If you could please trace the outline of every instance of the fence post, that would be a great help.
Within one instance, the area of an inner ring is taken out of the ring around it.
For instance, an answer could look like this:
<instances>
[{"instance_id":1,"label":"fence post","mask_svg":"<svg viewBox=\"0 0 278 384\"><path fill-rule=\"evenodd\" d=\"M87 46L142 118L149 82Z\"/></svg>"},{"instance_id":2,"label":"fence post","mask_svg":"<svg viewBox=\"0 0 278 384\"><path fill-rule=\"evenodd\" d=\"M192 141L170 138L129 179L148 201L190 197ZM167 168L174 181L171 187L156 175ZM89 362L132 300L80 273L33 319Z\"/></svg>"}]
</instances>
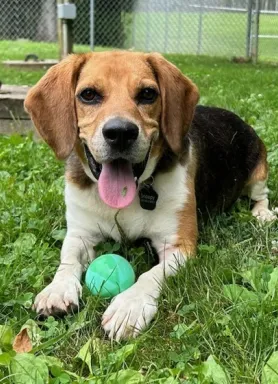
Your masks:
<instances>
[{"instance_id":1,"label":"fence post","mask_svg":"<svg viewBox=\"0 0 278 384\"><path fill-rule=\"evenodd\" d=\"M57 29L58 47L58 56L59 60L62 60L63 56L63 40L62 31L63 33L62 26L62 19L58 17L57 20ZM57 8L58 10L58 5L63 3L63 0L57 0Z\"/></svg>"},{"instance_id":2,"label":"fence post","mask_svg":"<svg viewBox=\"0 0 278 384\"><path fill-rule=\"evenodd\" d=\"M132 34L131 41L132 39L131 45L131 49L134 49L136 46L136 9L133 9L132 16Z\"/></svg>"},{"instance_id":3,"label":"fence post","mask_svg":"<svg viewBox=\"0 0 278 384\"><path fill-rule=\"evenodd\" d=\"M69 19L63 19L63 29L64 49L64 54L65 56L73 52L73 20ZM71 3L74 1L70 0L66 0L67 3Z\"/></svg>"},{"instance_id":4,"label":"fence post","mask_svg":"<svg viewBox=\"0 0 278 384\"><path fill-rule=\"evenodd\" d=\"M91 51L94 51L95 46L94 37L94 4L94 0L90 0L90 45Z\"/></svg>"},{"instance_id":5,"label":"fence post","mask_svg":"<svg viewBox=\"0 0 278 384\"><path fill-rule=\"evenodd\" d=\"M168 20L169 14L169 9L168 0L166 0L165 3L165 20L164 33L164 45L163 52L166 53L167 53L168 47L168 34L169 24Z\"/></svg>"},{"instance_id":6,"label":"fence post","mask_svg":"<svg viewBox=\"0 0 278 384\"><path fill-rule=\"evenodd\" d=\"M252 23L252 13L253 5L252 7L253 1L254 0L248 0L247 9L247 21L246 40L246 58L249 59L250 59L251 53L252 32L252 27L251 29Z\"/></svg>"},{"instance_id":7,"label":"fence post","mask_svg":"<svg viewBox=\"0 0 278 384\"><path fill-rule=\"evenodd\" d=\"M62 2L57 2L57 6L58 18L61 23L61 34L60 32L61 37L60 46L62 57L64 57L73 52L73 21L76 16L76 8L74 4L71 4L73 0L66 0L65 2L61 1Z\"/></svg>"},{"instance_id":8,"label":"fence post","mask_svg":"<svg viewBox=\"0 0 278 384\"><path fill-rule=\"evenodd\" d=\"M151 26L150 17L151 17L150 10L150 6L149 8L150 3L148 1L147 4L146 21L146 28L145 45L145 51L148 52L149 52L150 42L150 30Z\"/></svg>"},{"instance_id":9,"label":"fence post","mask_svg":"<svg viewBox=\"0 0 278 384\"><path fill-rule=\"evenodd\" d=\"M252 52L251 56L252 58L252 62L255 64L257 64L258 60L258 56L259 40L259 30L260 10L260 0L256 0L255 5L255 12L253 22L254 26L253 31L253 37Z\"/></svg>"},{"instance_id":10,"label":"fence post","mask_svg":"<svg viewBox=\"0 0 278 384\"><path fill-rule=\"evenodd\" d=\"M203 4L204 6L203 1L205 0L202 0L198 3L200 4L199 15L198 32L198 38L197 51L197 55L201 54L202 47L202 43L203 27L203 10L204 12Z\"/></svg>"}]
</instances>

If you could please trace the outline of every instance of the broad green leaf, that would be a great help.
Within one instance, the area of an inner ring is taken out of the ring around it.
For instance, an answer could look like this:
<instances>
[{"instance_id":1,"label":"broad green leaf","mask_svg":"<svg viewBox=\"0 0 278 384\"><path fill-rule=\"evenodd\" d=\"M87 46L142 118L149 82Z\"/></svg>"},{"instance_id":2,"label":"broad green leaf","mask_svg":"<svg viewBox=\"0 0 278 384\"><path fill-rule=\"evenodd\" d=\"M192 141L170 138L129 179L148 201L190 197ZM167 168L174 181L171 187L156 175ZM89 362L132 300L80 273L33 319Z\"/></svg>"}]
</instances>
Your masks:
<instances>
[{"instance_id":1,"label":"broad green leaf","mask_svg":"<svg viewBox=\"0 0 278 384\"><path fill-rule=\"evenodd\" d=\"M200 252L201 253L206 253L211 254L215 253L216 249L217 248L213 245L204 244L200 244L198 247L198 249Z\"/></svg>"},{"instance_id":2,"label":"broad green leaf","mask_svg":"<svg viewBox=\"0 0 278 384\"><path fill-rule=\"evenodd\" d=\"M63 372L59 377L59 380L60 384L67 384L72 382L70 377L67 373Z\"/></svg>"},{"instance_id":3,"label":"broad green leaf","mask_svg":"<svg viewBox=\"0 0 278 384\"><path fill-rule=\"evenodd\" d=\"M278 267L276 267L273 271L270 276L270 279L268 283L268 295L266 296L271 296L272 300L273 299L275 295L278 291Z\"/></svg>"},{"instance_id":4,"label":"broad green leaf","mask_svg":"<svg viewBox=\"0 0 278 384\"><path fill-rule=\"evenodd\" d=\"M40 358L28 353L23 353L15 356L12 360L10 366L11 373L13 376L13 382L16 384L47 384L49 381L48 368L44 361Z\"/></svg>"},{"instance_id":5,"label":"broad green leaf","mask_svg":"<svg viewBox=\"0 0 278 384\"><path fill-rule=\"evenodd\" d=\"M50 369L51 375L54 377L59 377L62 373L63 371L61 367L54 365L55 366L51 366Z\"/></svg>"},{"instance_id":6,"label":"broad green leaf","mask_svg":"<svg viewBox=\"0 0 278 384\"><path fill-rule=\"evenodd\" d=\"M0 325L0 348L5 350L7 349L11 349L13 337L13 333L12 329L8 326L4 325Z\"/></svg>"},{"instance_id":7,"label":"broad green leaf","mask_svg":"<svg viewBox=\"0 0 278 384\"><path fill-rule=\"evenodd\" d=\"M56 367L62 368L63 367L63 363L57 358L52 356L47 356L43 355L39 357L41 358L41 360L45 362L45 363L49 368Z\"/></svg>"},{"instance_id":8,"label":"broad green leaf","mask_svg":"<svg viewBox=\"0 0 278 384\"><path fill-rule=\"evenodd\" d=\"M253 289L259 292L265 292L267 291L267 287L270 276L273 270L273 266L264 264L259 264L258 262L258 264L247 270L240 273L241 276L251 285Z\"/></svg>"},{"instance_id":9,"label":"broad green leaf","mask_svg":"<svg viewBox=\"0 0 278 384\"><path fill-rule=\"evenodd\" d=\"M178 339L179 339L187 332L189 328L186 324L182 323L177 325L174 328L174 330L173 335Z\"/></svg>"},{"instance_id":10,"label":"broad green leaf","mask_svg":"<svg viewBox=\"0 0 278 384\"><path fill-rule=\"evenodd\" d=\"M257 306L259 302L259 298L258 294L247 289L246 288L236 284L230 284L228 285L224 285L223 289L223 293L225 297L232 301L234 303L244 303L245 306L252 307Z\"/></svg>"},{"instance_id":11,"label":"broad green leaf","mask_svg":"<svg viewBox=\"0 0 278 384\"><path fill-rule=\"evenodd\" d=\"M32 233L22 233L17 239L14 243L14 247L19 251L21 251L25 253L30 252L33 248L37 240L36 236Z\"/></svg>"},{"instance_id":12,"label":"broad green leaf","mask_svg":"<svg viewBox=\"0 0 278 384\"><path fill-rule=\"evenodd\" d=\"M175 338L179 339L191 329L194 327L197 321L195 319L189 326L183 323L178 324L172 329L175 331L170 333L171 337L175 337Z\"/></svg>"},{"instance_id":13,"label":"broad green leaf","mask_svg":"<svg viewBox=\"0 0 278 384\"><path fill-rule=\"evenodd\" d=\"M263 369L262 378L262 384L278 384L278 350L271 355L269 359L266 363Z\"/></svg>"},{"instance_id":14,"label":"broad green leaf","mask_svg":"<svg viewBox=\"0 0 278 384\"><path fill-rule=\"evenodd\" d=\"M120 250L120 243L115 243L112 248L113 252L116 252Z\"/></svg>"},{"instance_id":15,"label":"broad green leaf","mask_svg":"<svg viewBox=\"0 0 278 384\"><path fill-rule=\"evenodd\" d=\"M10 363L11 359L11 355L9 353L3 352L5 353L1 353L0 356L0 367L1 365L4 366L8 366Z\"/></svg>"},{"instance_id":16,"label":"broad green leaf","mask_svg":"<svg viewBox=\"0 0 278 384\"><path fill-rule=\"evenodd\" d=\"M170 351L168 354L169 358L173 361L177 363L180 362L184 362L186 363L191 360L195 360L199 358L200 356L200 352L198 348L196 347L191 346L187 346L185 350L181 353L178 353L174 351Z\"/></svg>"},{"instance_id":17,"label":"broad green leaf","mask_svg":"<svg viewBox=\"0 0 278 384\"><path fill-rule=\"evenodd\" d=\"M109 376L106 380L106 384L137 384L142 383L144 378L141 373L137 371L129 369L125 370L121 370Z\"/></svg>"},{"instance_id":18,"label":"broad green leaf","mask_svg":"<svg viewBox=\"0 0 278 384\"><path fill-rule=\"evenodd\" d=\"M34 295L32 292L27 292L22 295L17 296L15 299L11 299L8 301L4 302L4 305L7 306L13 307L16 303L17 304L24 306L26 308L30 308L32 304L32 299Z\"/></svg>"},{"instance_id":19,"label":"broad green leaf","mask_svg":"<svg viewBox=\"0 0 278 384\"><path fill-rule=\"evenodd\" d=\"M92 357L91 353L92 341L93 340L89 339L84 346L83 346L75 357L76 359L80 359L81 360L87 365L90 372L92 375Z\"/></svg>"},{"instance_id":20,"label":"broad green leaf","mask_svg":"<svg viewBox=\"0 0 278 384\"><path fill-rule=\"evenodd\" d=\"M128 344L118 350L114 353L109 354L109 360L110 364L118 366L122 364L122 363L126 361L127 357L131 355L135 352L136 346L135 344Z\"/></svg>"},{"instance_id":21,"label":"broad green leaf","mask_svg":"<svg viewBox=\"0 0 278 384\"><path fill-rule=\"evenodd\" d=\"M221 366L215 359L214 356L210 355L207 360L203 364L202 369L201 367L201 372L204 376L205 379L211 380L213 384L228 384L230 383L230 379L228 375Z\"/></svg>"},{"instance_id":22,"label":"broad green leaf","mask_svg":"<svg viewBox=\"0 0 278 384\"><path fill-rule=\"evenodd\" d=\"M189 313L193 312L196 308L196 304L195 303L191 303L187 305L185 305L178 311L178 315L182 316L186 316Z\"/></svg>"},{"instance_id":23,"label":"broad green leaf","mask_svg":"<svg viewBox=\"0 0 278 384\"><path fill-rule=\"evenodd\" d=\"M51 233L52 238L56 240L57 241L63 241L66 235L66 229L65 228L61 229L53 230L52 235Z\"/></svg>"}]
</instances>

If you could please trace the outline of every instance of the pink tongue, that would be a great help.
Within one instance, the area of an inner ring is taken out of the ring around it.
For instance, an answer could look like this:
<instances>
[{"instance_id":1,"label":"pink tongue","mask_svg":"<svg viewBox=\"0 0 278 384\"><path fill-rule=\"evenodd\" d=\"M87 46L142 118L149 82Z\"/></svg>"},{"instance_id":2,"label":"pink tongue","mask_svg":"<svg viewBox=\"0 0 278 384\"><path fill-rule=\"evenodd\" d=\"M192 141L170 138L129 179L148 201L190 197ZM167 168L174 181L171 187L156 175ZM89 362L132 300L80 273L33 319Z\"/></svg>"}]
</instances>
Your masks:
<instances>
[{"instance_id":1,"label":"pink tongue","mask_svg":"<svg viewBox=\"0 0 278 384\"><path fill-rule=\"evenodd\" d=\"M135 197L136 193L136 185L132 169L132 165L128 162L123 160L118 160L111 163L102 164L102 170L98 182L98 188L101 199L108 205L113 208L118 208L116 209L124 208L131 204Z\"/></svg>"}]
</instances>

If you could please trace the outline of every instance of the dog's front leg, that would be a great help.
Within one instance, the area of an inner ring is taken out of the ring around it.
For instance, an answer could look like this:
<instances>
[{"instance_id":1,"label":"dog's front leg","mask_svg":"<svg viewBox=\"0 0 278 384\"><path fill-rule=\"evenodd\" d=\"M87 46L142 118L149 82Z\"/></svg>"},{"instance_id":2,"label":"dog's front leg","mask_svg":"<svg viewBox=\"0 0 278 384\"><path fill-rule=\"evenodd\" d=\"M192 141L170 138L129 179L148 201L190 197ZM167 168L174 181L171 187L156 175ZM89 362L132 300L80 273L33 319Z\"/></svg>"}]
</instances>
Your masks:
<instances>
[{"instance_id":1,"label":"dog's front leg","mask_svg":"<svg viewBox=\"0 0 278 384\"><path fill-rule=\"evenodd\" d=\"M34 303L34 307L38 314L45 316L54 315L58 315L68 313L75 311L78 307L82 289L80 282L81 276L89 261L94 258L94 251L93 247L95 243L88 232L84 231L68 231L62 247L60 264L52 282L37 295Z\"/></svg>"},{"instance_id":2,"label":"dog's front leg","mask_svg":"<svg viewBox=\"0 0 278 384\"><path fill-rule=\"evenodd\" d=\"M165 278L175 275L179 269L186 261L190 257L194 255L196 251L197 233L197 224L195 194L191 192L183 210L176 215L178 219L175 227L173 233L168 229L162 230L160 234L156 233L150 238L154 247L157 251L159 258L159 264L140 276L135 284L127 290L116 296L111 303L103 315L102 324L104 330L108 333L110 338L114 338L118 341L123 338L136 337L143 329L147 327L157 312L157 303L161 290Z\"/></svg>"},{"instance_id":3,"label":"dog's front leg","mask_svg":"<svg viewBox=\"0 0 278 384\"><path fill-rule=\"evenodd\" d=\"M141 275L133 286L115 297L103 315L102 325L104 329L109 335L110 338L114 338L117 341L131 337L136 337L143 329L147 327L157 312L157 301L160 294L164 279L177 273L178 269L184 264L187 258L178 247L170 246L166 246L161 243L159 255L160 262L147 272Z\"/></svg>"}]
</instances>

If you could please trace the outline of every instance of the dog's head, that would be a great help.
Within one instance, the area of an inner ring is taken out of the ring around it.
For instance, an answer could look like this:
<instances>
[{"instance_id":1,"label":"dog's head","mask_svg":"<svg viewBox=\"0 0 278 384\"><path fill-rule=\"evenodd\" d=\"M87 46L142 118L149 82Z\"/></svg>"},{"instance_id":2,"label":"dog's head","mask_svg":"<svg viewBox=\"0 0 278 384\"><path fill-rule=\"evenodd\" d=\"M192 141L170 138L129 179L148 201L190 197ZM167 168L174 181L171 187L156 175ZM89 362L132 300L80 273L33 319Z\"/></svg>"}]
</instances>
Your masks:
<instances>
[{"instance_id":1,"label":"dog's head","mask_svg":"<svg viewBox=\"0 0 278 384\"><path fill-rule=\"evenodd\" d=\"M126 206L134 199L136 188L136 180L143 181L151 175L166 145L178 156L183 152L184 137L190 126L198 99L197 87L175 67L160 55L128 52L104 52L69 56L60 63L51 68L41 80L29 92L25 101L25 108L30 114L38 131L60 159L67 158L77 143L81 140L94 178L99 182L100 195L108 205L119 208ZM118 194L110 191L117 189Z\"/></svg>"}]
</instances>

